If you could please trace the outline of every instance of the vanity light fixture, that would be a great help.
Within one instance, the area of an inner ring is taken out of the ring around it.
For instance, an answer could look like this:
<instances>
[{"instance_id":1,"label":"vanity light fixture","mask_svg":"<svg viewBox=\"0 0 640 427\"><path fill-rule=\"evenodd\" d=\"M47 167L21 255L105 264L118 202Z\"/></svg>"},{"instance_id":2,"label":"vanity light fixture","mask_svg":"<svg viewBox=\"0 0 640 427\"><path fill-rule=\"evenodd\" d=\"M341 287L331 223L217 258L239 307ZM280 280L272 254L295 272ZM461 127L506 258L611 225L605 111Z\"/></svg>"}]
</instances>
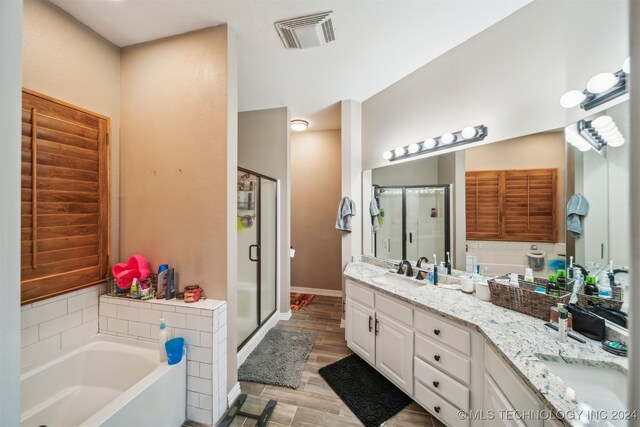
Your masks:
<instances>
[{"instance_id":1,"label":"vanity light fixture","mask_svg":"<svg viewBox=\"0 0 640 427\"><path fill-rule=\"evenodd\" d=\"M571 90L565 93L560 99L560 104L565 108L572 108L579 105L585 111L592 109L621 95L628 92L627 75L630 74L630 56L622 63L622 69L614 73L605 72L597 74L590 79L587 84L586 89L582 91L576 90Z\"/></svg>"},{"instance_id":2,"label":"vanity light fixture","mask_svg":"<svg viewBox=\"0 0 640 427\"><path fill-rule=\"evenodd\" d=\"M401 146L383 153L383 159L393 161L420 155L430 152L442 150L450 147L454 145L458 146L483 140L487 136L488 132L487 127L483 125L479 125L474 127L466 127L461 131L450 133L446 133L439 137L433 138L427 138L423 141L410 144L406 146Z\"/></svg>"},{"instance_id":3,"label":"vanity light fixture","mask_svg":"<svg viewBox=\"0 0 640 427\"><path fill-rule=\"evenodd\" d=\"M625 140L611 117L604 115L597 118L591 121L581 120L565 128L565 139L572 145L584 152L592 148L599 152L606 146L614 147L618 147L624 144Z\"/></svg>"},{"instance_id":4,"label":"vanity light fixture","mask_svg":"<svg viewBox=\"0 0 640 427\"><path fill-rule=\"evenodd\" d=\"M295 119L290 121L290 128L295 131L303 131L307 129L309 124L308 121L300 119Z\"/></svg>"}]
</instances>

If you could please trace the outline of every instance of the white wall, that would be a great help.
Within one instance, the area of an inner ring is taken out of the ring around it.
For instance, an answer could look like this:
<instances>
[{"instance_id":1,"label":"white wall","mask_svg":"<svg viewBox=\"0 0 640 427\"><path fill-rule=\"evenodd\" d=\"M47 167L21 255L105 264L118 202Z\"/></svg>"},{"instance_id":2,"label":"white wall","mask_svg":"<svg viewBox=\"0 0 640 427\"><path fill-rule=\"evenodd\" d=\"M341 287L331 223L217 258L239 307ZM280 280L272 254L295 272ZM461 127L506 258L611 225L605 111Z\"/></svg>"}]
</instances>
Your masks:
<instances>
[{"instance_id":1,"label":"white wall","mask_svg":"<svg viewBox=\"0 0 640 427\"><path fill-rule=\"evenodd\" d=\"M569 89L583 89L591 76L601 71L617 71L628 54L627 1L585 2L565 1L535 1L411 74L363 103L363 169L370 169L389 163L382 158L382 153L391 148L458 130L468 125L486 124L489 134L486 141L497 141L558 128L585 115L580 109L565 110L558 103L560 96Z\"/></svg>"},{"instance_id":2,"label":"white wall","mask_svg":"<svg viewBox=\"0 0 640 427\"><path fill-rule=\"evenodd\" d=\"M342 151L342 197L349 197L356 202L356 214L352 221L352 232L342 235L342 271L346 267L347 263L351 261L352 257L361 255L363 250L362 241L362 222L364 217L364 212L368 211L368 206L363 202L362 193L362 126L362 104L352 100L342 100L341 105L341 129Z\"/></svg>"},{"instance_id":3,"label":"white wall","mask_svg":"<svg viewBox=\"0 0 640 427\"><path fill-rule=\"evenodd\" d=\"M0 352L0 425L7 426L19 425L20 413L20 243L20 144L14 142L20 140L21 129L20 122L22 74L22 0L2 0L0 4L0 81L0 149L0 236L0 270L2 274L0 285L0 335L2 339L2 348Z\"/></svg>"}]
</instances>

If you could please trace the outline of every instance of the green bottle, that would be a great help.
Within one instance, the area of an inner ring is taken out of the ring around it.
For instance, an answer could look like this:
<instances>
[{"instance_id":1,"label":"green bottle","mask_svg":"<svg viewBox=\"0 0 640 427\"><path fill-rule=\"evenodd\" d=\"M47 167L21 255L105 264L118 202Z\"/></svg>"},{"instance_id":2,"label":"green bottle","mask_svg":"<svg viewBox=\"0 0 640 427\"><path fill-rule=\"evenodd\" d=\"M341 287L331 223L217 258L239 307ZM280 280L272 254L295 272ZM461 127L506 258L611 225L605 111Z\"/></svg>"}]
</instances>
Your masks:
<instances>
[{"instance_id":1,"label":"green bottle","mask_svg":"<svg viewBox=\"0 0 640 427\"><path fill-rule=\"evenodd\" d=\"M592 276L587 276L585 283L585 294L595 297L588 300L588 305L599 305L599 299L597 298L599 294L599 289L596 284L596 277Z\"/></svg>"},{"instance_id":2,"label":"green bottle","mask_svg":"<svg viewBox=\"0 0 640 427\"><path fill-rule=\"evenodd\" d=\"M557 283L557 276L554 274L549 274L548 279L547 287L546 289L546 293L551 296L558 297L560 296L560 289Z\"/></svg>"},{"instance_id":3,"label":"green bottle","mask_svg":"<svg viewBox=\"0 0 640 427\"><path fill-rule=\"evenodd\" d=\"M566 290L566 271L563 269L559 269L557 272L557 283L560 289L562 290Z\"/></svg>"}]
</instances>

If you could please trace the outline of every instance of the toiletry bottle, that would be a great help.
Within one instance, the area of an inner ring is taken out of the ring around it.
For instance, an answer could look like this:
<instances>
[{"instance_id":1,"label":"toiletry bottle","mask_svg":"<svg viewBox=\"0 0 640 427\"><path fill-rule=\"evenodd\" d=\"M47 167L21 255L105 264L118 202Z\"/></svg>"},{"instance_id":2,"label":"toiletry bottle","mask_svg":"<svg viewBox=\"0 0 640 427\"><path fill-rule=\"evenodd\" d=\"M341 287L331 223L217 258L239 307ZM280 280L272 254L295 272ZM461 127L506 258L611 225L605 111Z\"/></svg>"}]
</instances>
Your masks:
<instances>
[{"instance_id":1,"label":"toiletry bottle","mask_svg":"<svg viewBox=\"0 0 640 427\"><path fill-rule=\"evenodd\" d=\"M567 275L571 280L571 278L575 278L573 263L573 256L570 256L570 263L568 268L567 269Z\"/></svg>"},{"instance_id":2,"label":"toiletry bottle","mask_svg":"<svg viewBox=\"0 0 640 427\"><path fill-rule=\"evenodd\" d=\"M557 283L560 289L562 290L566 290L566 271L562 269L558 269L560 270L557 270Z\"/></svg>"},{"instance_id":3,"label":"toiletry bottle","mask_svg":"<svg viewBox=\"0 0 640 427\"><path fill-rule=\"evenodd\" d=\"M162 362L167 361L167 357L165 345L167 341L167 334L166 325L164 319L160 319L160 327L158 343L159 359Z\"/></svg>"},{"instance_id":4,"label":"toiletry bottle","mask_svg":"<svg viewBox=\"0 0 640 427\"><path fill-rule=\"evenodd\" d=\"M139 292L138 290L140 286L139 282L137 278L134 278L131 285L130 290L130 297L133 298L139 298Z\"/></svg>"},{"instance_id":5,"label":"toiletry bottle","mask_svg":"<svg viewBox=\"0 0 640 427\"><path fill-rule=\"evenodd\" d=\"M597 297L599 294L599 290L596 284L596 277L588 275L586 279L584 290L586 295ZM592 298L587 301L588 306L598 305L599 301L597 298Z\"/></svg>"},{"instance_id":6,"label":"toiletry bottle","mask_svg":"<svg viewBox=\"0 0 640 427\"><path fill-rule=\"evenodd\" d=\"M524 281L527 282L533 283L534 282L534 278L532 270L532 268L525 268Z\"/></svg>"},{"instance_id":7,"label":"toiletry bottle","mask_svg":"<svg viewBox=\"0 0 640 427\"><path fill-rule=\"evenodd\" d=\"M160 299L165 297L166 288L168 273L168 268L169 268L168 264L163 264L159 266L157 278L157 286L155 294L156 298Z\"/></svg>"},{"instance_id":8,"label":"toiletry bottle","mask_svg":"<svg viewBox=\"0 0 640 427\"><path fill-rule=\"evenodd\" d=\"M558 304L558 318L559 342L564 343L567 341L568 331L568 311L563 304Z\"/></svg>"},{"instance_id":9,"label":"toiletry bottle","mask_svg":"<svg viewBox=\"0 0 640 427\"><path fill-rule=\"evenodd\" d=\"M433 254L434 258L433 269L433 285L438 285L438 265L436 262L436 254Z\"/></svg>"},{"instance_id":10,"label":"toiletry bottle","mask_svg":"<svg viewBox=\"0 0 640 427\"><path fill-rule=\"evenodd\" d=\"M452 266L450 256L450 252L447 251L446 253L447 259L447 264L446 262L447 270L447 274L450 275L452 274Z\"/></svg>"},{"instance_id":11,"label":"toiletry bottle","mask_svg":"<svg viewBox=\"0 0 640 427\"><path fill-rule=\"evenodd\" d=\"M439 268L438 273L441 276L445 275L447 272L447 268L444 261L441 261L438 268Z\"/></svg>"},{"instance_id":12,"label":"toiletry bottle","mask_svg":"<svg viewBox=\"0 0 640 427\"><path fill-rule=\"evenodd\" d=\"M551 296L558 297L560 296L560 289L557 283L557 276L554 274L550 274L549 273L547 286L546 293Z\"/></svg>"}]
</instances>

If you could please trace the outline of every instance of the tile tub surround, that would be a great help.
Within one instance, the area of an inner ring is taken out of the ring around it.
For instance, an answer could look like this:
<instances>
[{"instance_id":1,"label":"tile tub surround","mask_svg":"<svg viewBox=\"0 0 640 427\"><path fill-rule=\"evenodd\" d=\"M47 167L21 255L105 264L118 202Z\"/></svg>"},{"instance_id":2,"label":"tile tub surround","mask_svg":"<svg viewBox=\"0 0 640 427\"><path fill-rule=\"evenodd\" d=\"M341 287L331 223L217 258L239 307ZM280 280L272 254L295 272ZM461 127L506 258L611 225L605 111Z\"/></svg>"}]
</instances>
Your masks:
<instances>
[{"instance_id":1,"label":"tile tub surround","mask_svg":"<svg viewBox=\"0 0 640 427\"><path fill-rule=\"evenodd\" d=\"M600 367L611 367L626 373L628 368L628 360L608 353L601 349L600 343L586 339L587 343L582 344L570 339L564 345L556 341L557 333L544 326L544 321L482 301L459 291L447 290L428 285L409 290L399 290L375 283L372 279L386 273L387 269L363 262L353 262L348 264L343 274L347 278L398 298L406 302L479 331L486 340L525 383L544 403L549 409L566 413L578 413L584 403L580 396L568 397L566 393L567 385L545 365L542 359L560 360ZM564 420L567 425L581 425L578 421ZM593 420L591 426L601 425Z\"/></svg>"},{"instance_id":2,"label":"tile tub surround","mask_svg":"<svg viewBox=\"0 0 640 427\"><path fill-rule=\"evenodd\" d=\"M34 303L23 305L21 309L21 365L24 366L60 351L75 347L85 343L88 338L98 333L98 303L101 285L91 287L71 292Z\"/></svg>"},{"instance_id":3,"label":"tile tub surround","mask_svg":"<svg viewBox=\"0 0 640 427\"><path fill-rule=\"evenodd\" d=\"M501 268L511 269L515 268L518 271L509 271L524 274L524 269L528 267L528 259L526 254L530 249L532 245L537 245L537 250L546 252L545 259L545 270L533 273L534 275L541 276L555 272L547 268L548 261L558 258L558 254L566 254L566 245L562 243L511 242L505 241L465 241L468 248L467 255L476 255L478 264L482 266L488 265L489 269L486 274L505 273L502 271L491 272L491 266L505 266Z\"/></svg>"},{"instance_id":4,"label":"tile tub surround","mask_svg":"<svg viewBox=\"0 0 640 427\"><path fill-rule=\"evenodd\" d=\"M101 295L99 307L99 329L101 333L152 342L158 342L160 318L164 319L167 326L168 338L184 337L187 345L187 419L208 425L214 425L227 410L227 386L226 382L227 362L227 305L226 301L205 300L194 303L185 303L181 300L151 300L143 301Z\"/></svg>"}]
</instances>

